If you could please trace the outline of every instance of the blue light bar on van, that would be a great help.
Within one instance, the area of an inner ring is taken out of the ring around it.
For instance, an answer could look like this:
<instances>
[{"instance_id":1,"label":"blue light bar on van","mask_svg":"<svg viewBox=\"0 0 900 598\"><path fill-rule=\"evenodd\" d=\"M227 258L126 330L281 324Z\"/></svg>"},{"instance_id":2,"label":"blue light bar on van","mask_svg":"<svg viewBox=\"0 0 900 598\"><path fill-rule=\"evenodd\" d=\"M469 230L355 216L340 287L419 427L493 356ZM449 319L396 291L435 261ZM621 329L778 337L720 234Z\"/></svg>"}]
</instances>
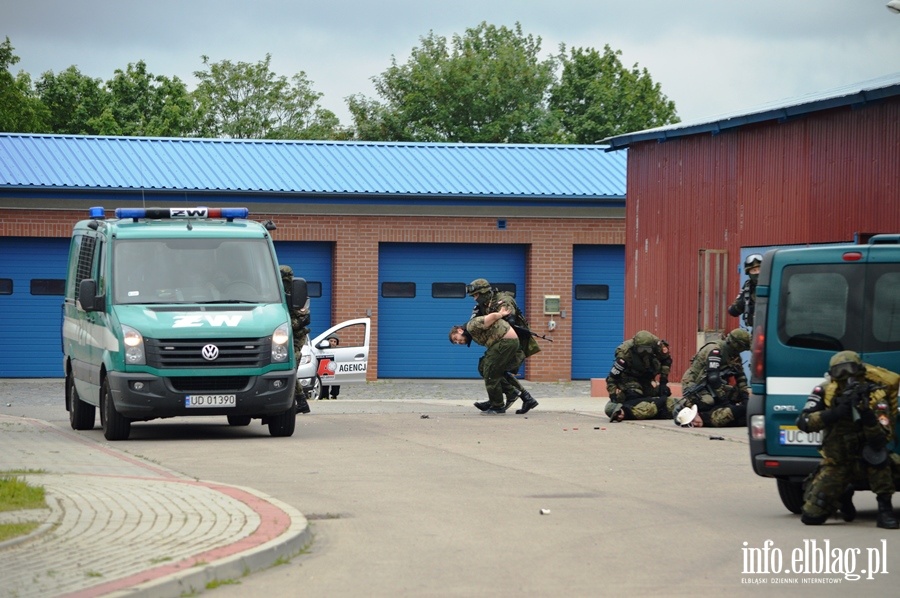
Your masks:
<instances>
[{"instance_id":1,"label":"blue light bar on van","mask_svg":"<svg viewBox=\"0 0 900 598\"><path fill-rule=\"evenodd\" d=\"M202 218L224 218L230 221L236 218L247 219L250 210L246 208L220 208L194 207L192 208L117 208L115 212L117 218L124 219L130 218L135 220L142 219L173 219Z\"/></svg>"},{"instance_id":2,"label":"blue light bar on van","mask_svg":"<svg viewBox=\"0 0 900 598\"><path fill-rule=\"evenodd\" d=\"M105 211L103 207L91 207L89 210L89 217L93 219L105 219Z\"/></svg>"}]
</instances>

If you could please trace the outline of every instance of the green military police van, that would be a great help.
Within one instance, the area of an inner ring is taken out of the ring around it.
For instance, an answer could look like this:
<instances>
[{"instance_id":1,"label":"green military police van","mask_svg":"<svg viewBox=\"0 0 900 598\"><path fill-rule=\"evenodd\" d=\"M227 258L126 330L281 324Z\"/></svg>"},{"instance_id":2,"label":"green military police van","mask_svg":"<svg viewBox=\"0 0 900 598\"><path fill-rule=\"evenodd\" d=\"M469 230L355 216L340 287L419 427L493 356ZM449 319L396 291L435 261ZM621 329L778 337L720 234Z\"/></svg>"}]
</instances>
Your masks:
<instances>
[{"instance_id":1,"label":"green military police van","mask_svg":"<svg viewBox=\"0 0 900 598\"><path fill-rule=\"evenodd\" d=\"M91 208L89 218L75 224L70 248L62 323L66 405L73 430L93 429L98 407L102 427L107 440L127 440L132 422L179 416L223 415L231 425L247 425L255 417L266 423L272 436L292 436L295 426L295 402L296 358L294 354L288 304L279 273L275 250L267 227L247 219L247 208L117 208L114 218L106 219L104 208ZM302 308L308 300L305 280L297 278L291 291L291 305Z\"/></svg>"},{"instance_id":2,"label":"green military police van","mask_svg":"<svg viewBox=\"0 0 900 598\"><path fill-rule=\"evenodd\" d=\"M758 282L750 370L751 392L748 404L749 443L753 469L760 476L775 478L781 500L791 512L800 514L803 503L803 480L817 468L820 459L817 450L822 440L821 432L806 434L797 428L796 421L814 387L823 382L830 358L838 351L851 350L858 352L864 362L900 372L900 235L875 235L866 244L846 244L774 249L764 255Z\"/></svg>"}]
</instances>

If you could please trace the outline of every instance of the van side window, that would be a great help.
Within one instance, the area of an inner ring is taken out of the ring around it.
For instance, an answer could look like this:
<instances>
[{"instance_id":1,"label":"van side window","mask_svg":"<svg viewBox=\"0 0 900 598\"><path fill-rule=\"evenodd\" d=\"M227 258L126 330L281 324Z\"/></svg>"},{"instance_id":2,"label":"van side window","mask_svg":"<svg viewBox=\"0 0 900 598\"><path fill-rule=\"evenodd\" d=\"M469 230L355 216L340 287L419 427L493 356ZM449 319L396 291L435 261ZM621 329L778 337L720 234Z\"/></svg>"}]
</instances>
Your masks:
<instances>
[{"instance_id":1,"label":"van side window","mask_svg":"<svg viewBox=\"0 0 900 598\"><path fill-rule=\"evenodd\" d=\"M860 346L860 329L863 322L847 320L854 314L859 314L854 298L862 292L862 268L827 265L802 265L785 268L782 282L780 304L784 307L779 316L779 335L785 345L836 351L848 346Z\"/></svg>"},{"instance_id":2,"label":"van side window","mask_svg":"<svg viewBox=\"0 0 900 598\"><path fill-rule=\"evenodd\" d=\"M870 269L875 278L872 296L872 334L876 347L882 350L900 350L900 271L896 271L898 266L894 264L885 264L883 265L871 265ZM881 345L882 343L893 345L889 346Z\"/></svg>"},{"instance_id":3,"label":"van side window","mask_svg":"<svg viewBox=\"0 0 900 598\"><path fill-rule=\"evenodd\" d=\"M85 236L81 238L80 248L75 272L74 289L74 300L78 300L79 287L82 280L91 278L93 271L96 242L96 238L91 236Z\"/></svg>"}]
</instances>

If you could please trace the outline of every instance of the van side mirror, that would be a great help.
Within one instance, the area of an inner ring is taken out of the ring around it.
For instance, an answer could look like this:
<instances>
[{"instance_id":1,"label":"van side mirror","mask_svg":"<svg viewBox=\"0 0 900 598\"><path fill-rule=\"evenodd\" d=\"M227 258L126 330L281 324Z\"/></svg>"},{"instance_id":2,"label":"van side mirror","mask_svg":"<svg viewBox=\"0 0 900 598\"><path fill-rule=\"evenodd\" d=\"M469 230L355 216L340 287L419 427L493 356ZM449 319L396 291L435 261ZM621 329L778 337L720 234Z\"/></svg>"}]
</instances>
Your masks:
<instances>
[{"instance_id":1,"label":"van side mirror","mask_svg":"<svg viewBox=\"0 0 900 598\"><path fill-rule=\"evenodd\" d=\"M302 278L294 278L292 282L291 297L291 308L302 309L306 307L309 299L307 282Z\"/></svg>"},{"instance_id":2,"label":"van side mirror","mask_svg":"<svg viewBox=\"0 0 900 598\"><path fill-rule=\"evenodd\" d=\"M78 300L83 310L87 312L98 311L102 306L100 298L96 296L97 286L96 282L92 279L83 279L79 285L79 298Z\"/></svg>"}]
</instances>

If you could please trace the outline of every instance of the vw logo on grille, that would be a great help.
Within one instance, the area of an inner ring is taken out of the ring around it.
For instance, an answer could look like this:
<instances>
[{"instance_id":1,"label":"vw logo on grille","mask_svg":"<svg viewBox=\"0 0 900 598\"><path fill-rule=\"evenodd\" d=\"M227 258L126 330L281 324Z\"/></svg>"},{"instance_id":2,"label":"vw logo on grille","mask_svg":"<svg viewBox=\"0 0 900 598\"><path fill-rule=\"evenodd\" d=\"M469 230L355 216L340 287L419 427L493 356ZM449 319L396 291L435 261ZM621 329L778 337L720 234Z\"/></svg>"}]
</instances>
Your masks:
<instances>
[{"instance_id":1,"label":"vw logo on grille","mask_svg":"<svg viewBox=\"0 0 900 598\"><path fill-rule=\"evenodd\" d=\"M207 344L202 348L201 353L204 359L208 361L212 361L216 359L219 355L219 350L217 346L212 344Z\"/></svg>"}]
</instances>

